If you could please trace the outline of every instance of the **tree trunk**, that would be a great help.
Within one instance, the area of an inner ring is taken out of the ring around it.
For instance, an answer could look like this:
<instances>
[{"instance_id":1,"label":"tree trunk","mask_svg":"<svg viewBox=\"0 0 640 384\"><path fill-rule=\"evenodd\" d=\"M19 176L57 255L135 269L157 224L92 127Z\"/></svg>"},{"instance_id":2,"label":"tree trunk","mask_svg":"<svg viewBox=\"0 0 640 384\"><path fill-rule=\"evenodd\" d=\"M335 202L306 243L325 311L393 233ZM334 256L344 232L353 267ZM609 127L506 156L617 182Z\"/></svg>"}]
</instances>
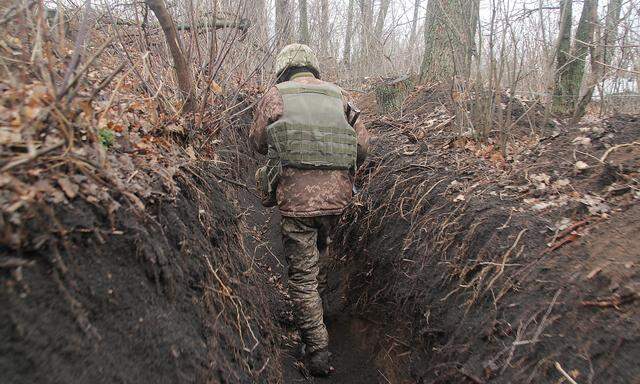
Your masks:
<instances>
[{"instance_id":1,"label":"tree trunk","mask_svg":"<svg viewBox=\"0 0 640 384\"><path fill-rule=\"evenodd\" d=\"M373 36L371 36L369 49L368 50L368 55L370 59L376 60L382 57L384 52L383 32L384 28L384 24L390 3L390 0L381 0L373 32Z\"/></svg>"},{"instance_id":2,"label":"tree trunk","mask_svg":"<svg viewBox=\"0 0 640 384\"><path fill-rule=\"evenodd\" d=\"M559 69L559 78L557 84L555 110L561 113L565 113L569 112L574 113L579 101L580 91L584 76L586 59L589 52L589 48L594 41L593 37L595 25L597 18L597 0L585 0L577 29L575 35L573 48L568 56L566 53L566 40L564 44L563 58L565 61ZM558 58L560 63L560 55Z\"/></svg>"},{"instance_id":3,"label":"tree trunk","mask_svg":"<svg viewBox=\"0 0 640 384\"><path fill-rule=\"evenodd\" d=\"M343 59L346 65L349 65L351 61L351 45L353 29L353 20L354 6L355 0L349 0L348 8L347 23L344 48Z\"/></svg>"},{"instance_id":4,"label":"tree trunk","mask_svg":"<svg viewBox=\"0 0 640 384\"><path fill-rule=\"evenodd\" d=\"M475 39L479 8L479 0L433 0L428 2L424 31L424 37L425 49L420 70L420 81L450 80L454 76L466 79L470 75L471 61L475 48Z\"/></svg>"},{"instance_id":5,"label":"tree trunk","mask_svg":"<svg viewBox=\"0 0 640 384\"><path fill-rule=\"evenodd\" d=\"M361 58L366 59L368 54L368 49L370 46L371 32L371 28L370 30L373 14L373 0L360 0L361 27L360 46L360 50L359 54Z\"/></svg>"},{"instance_id":6,"label":"tree trunk","mask_svg":"<svg viewBox=\"0 0 640 384\"><path fill-rule=\"evenodd\" d=\"M302 44L309 44L309 38L308 17L307 4L307 0L298 0L299 10L299 42Z\"/></svg>"},{"instance_id":7,"label":"tree trunk","mask_svg":"<svg viewBox=\"0 0 640 384\"><path fill-rule=\"evenodd\" d=\"M422 2L419 0L415 0L413 16L411 28L411 30L409 42L409 48L412 52L415 45L416 37L418 20L420 4Z\"/></svg>"},{"instance_id":8,"label":"tree trunk","mask_svg":"<svg viewBox=\"0 0 640 384\"><path fill-rule=\"evenodd\" d=\"M561 12L560 19L560 24L558 38L558 47L556 55L556 75L554 97L553 103L554 107L553 110L564 109L565 102L564 98L566 93L562 88L563 85L561 80L568 69L568 63L571 52L571 38L572 16L572 0L561 0L560 5Z\"/></svg>"},{"instance_id":9,"label":"tree trunk","mask_svg":"<svg viewBox=\"0 0 640 384\"><path fill-rule=\"evenodd\" d=\"M209 21L202 21L195 23L195 29L202 29L206 28L211 29L237 28L242 31L245 32L249 29L250 23L248 19L241 19L237 20L227 19L218 19L216 18ZM181 24L177 24L175 29L181 31L186 30L190 30L194 29L191 23L185 23Z\"/></svg>"},{"instance_id":10,"label":"tree trunk","mask_svg":"<svg viewBox=\"0 0 640 384\"><path fill-rule=\"evenodd\" d=\"M574 117L578 118L584 115L587 106L590 102L594 91L597 84L604 81L607 76L607 69L610 64L615 53L615 46L618 34L617 33L620 21L620 16L622 5L622 0L609 0L606 11L605 23L604 28L598 24L596 26L601 32L596 31L594 35L599 37L599 43L590 49L591 55L591 73L587 81L587 86L583 94L581 93L580 101L575 109ZM597 20L597 14L592 16Z\"/></svg>"},{"instance_id":11,"label":"tree trunk","mask_svg":"<svg viewBox=\"0 0 640 384\"><path fill-rule=\"evenodd\" d=\"M292 33L291 32L291 8L289 0L276 0L276 34L278 37L279 46L285 45L291 42Z\"/></svg>"},{"instance_id":12,"label":"tree trunk","mask_svg":"<svg viewBox=\"0 0 640 384\"><path fill-rule=\"evenodd\" d=\"M620 21L620 17L622 6L622 0L609 0L607 7L606 22L603 37L603 61L605 65L610 65L615 51L615 45L618 35L617 31ZM606 71L606 67L602 69Z\"/></svg>"},{"instance_id":13,"label":"tree trunk","mask_svg":"<svg viewBox=\"0 0 640 384\"><path fill-rule=\"evenodd\" d=\"M252 20L254 24L256 32L261 43L265 43L268 39L268 15L266 5L266 0L256 0L254 9L252 13Z\"/></svg>"},{"instance_id":14,"label":"tree trunk","mask_svg":"<svg viewBox=\"0 0 640 384\"><path fill-rule=\"evenodd\" d=\"M446 44L446 38L442 21L443 17L443 11L438 0L429 0L427 5L424 28L424 41L425 47L420 72L420 82L429 81L437 78L439 74L452 73L452 63L447 58L449 50ZM442 60L435 60L439 55Z\"/></svg>"},{"instance_id":15,"label":"tree trunk","mask_svg":"<svg viewBox=\"0 0 640 384\"><path fill-rule=\"evenodd\" d=\"M384 29L384 24L388 11L389 6L390 4L390 0L381 0L376 22L375 27L375 38L379 40L378 43L381 43L382 34Z\"/></svg>"},{"instance_id":16,"label":"tree trunk","mask_svg":"<svg viewBox=\"0 0 640 384\"><path fill-rule=\"evenodd\" d=\"M322 55L327 55L328 53L329 39L330 41L329 34L329 0L321 0L320 4L321 6L321 11L320 34L320 51Z\"/></svg>"},{"instance_id":17,"label":"tree trunk","mask_svg":"<svg viewBox=\"0 0 640 384\"><path fill-rule=\"evenodd\" d=\"M161 26L173 60L179 89L180 89L184 103L182 112L187 113L193 111L195 104L195 97L194 90L192 86L192 76L191 69L185 57L181 43L173 20L167 10L165 5L164 0L146 0L147 5L153 11Z\"/></svg>"}]
</instances>

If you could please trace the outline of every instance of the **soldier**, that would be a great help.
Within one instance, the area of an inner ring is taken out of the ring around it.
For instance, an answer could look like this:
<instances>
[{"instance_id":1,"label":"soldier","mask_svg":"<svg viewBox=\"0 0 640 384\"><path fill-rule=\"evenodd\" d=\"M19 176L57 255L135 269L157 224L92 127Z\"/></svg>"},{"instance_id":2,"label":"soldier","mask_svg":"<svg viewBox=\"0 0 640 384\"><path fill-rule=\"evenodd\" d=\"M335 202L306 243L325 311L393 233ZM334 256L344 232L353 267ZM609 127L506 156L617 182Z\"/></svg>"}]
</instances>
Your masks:
<instances>
[{"instance_id":1,"label":"soldier","mask_svg":"<svg viewBox=\"0 0 640 384\"><path fill-rule=\"evenodd\" d=\"M323 306L320 294L326 283L327 246L330 242L330 233L337 225L339 216L352 198L354 175L357 168L365 159L368 147L368 134L361 121L357 120L359 113L350 103L347 96L338 86L321 80L317 58L308 45L292 44L284 47L275 60L277 84L266 93L256 109L249 138L255 150L268 156L268 164L256 171L256 182L265 206L277 205L282 216L281 227L284 251L288 264L289 292L294 304L294 316L305 346L308 370L315 376L326 376L334 369L329 365L328 335L323 318Z\"/></svg>"}]
</instances>

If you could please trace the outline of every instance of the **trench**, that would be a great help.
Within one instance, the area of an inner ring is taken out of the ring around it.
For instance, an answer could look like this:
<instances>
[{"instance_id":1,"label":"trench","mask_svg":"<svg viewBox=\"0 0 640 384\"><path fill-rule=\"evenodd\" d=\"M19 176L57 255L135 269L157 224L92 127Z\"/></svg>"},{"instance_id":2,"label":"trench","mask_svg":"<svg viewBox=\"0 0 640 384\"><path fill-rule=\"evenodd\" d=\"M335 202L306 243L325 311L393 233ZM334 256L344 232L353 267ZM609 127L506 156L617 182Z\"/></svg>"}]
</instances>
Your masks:
<instances>
[{"instance_id":1,"label":"trench","mask_svg":"<svg viewBox=\"0 0 640 384\"><path fill-rule=\"evenodd\" d=\"M563 382L557 365L572 367L577 382L630 382L638 377L637 364L626 356L638 356L637 336L626 337L629 328L637 331L637 306L629 306L619 312L593 309L592 305L610 305L593 297L610 298L615 290L635 299L638 274L628 267L624 272L612 264L634 266L638 256L629 250L637 246L639 205L626 194L612 201L624 210L607 221L593 218L580 200L545 215L534 214L516 193L504 200L510 186L527 182L517 171L496 183L490 175L498 173L490 162L450 145L450 137L433 132L429 143L442 150L432 150L383 125L373 117L377 139L359 184L361 191L343 214L337 251L348 260L336 263L328 281L336 302L345 297L347 305L326 317L335 374L326 379L310 378L300 366L296 340L290 340L282 347L284 383L466 383ZM571 151L570 144L579 133L573 131L527 162L548 174L559 170L581 191L603 190L612 179L606 166L585 175L572 173L573 164L559 161L557 151ZM248 222L263 226L264 242L274 245L270 253L262 256L284 283L286 273L281 254L277 215L253 202L258 216L247 216ZM549 246L555 237L548 227L567 215L580 225L588 225L572 243L557 249ZM623 142L637 136L637 121L613 119L607 127ZM487 189L465 202L455 201L459 193L471 196L478 184ZM293 325L281 324L284 336L292 332ZM603 268L603 260L615 260ZM529 345L541 333L545 337ZM620 362L612 363L614 354Z\"/></svg>"},{"instance_id":2,"label":"trench","mask_svg":"<svg viewBox=\"0 0 640 384\"><path fill-rule=\"evenodd\" d=\"M532 213L521 200L534 192L513 192L513 185L529 185L517 172L496 183L494 168L488 161L456 147L451 135L434 132L425 139L432 147L417 143L403 131L381 125L382 118L375 122L380 141L373 149L363 179L369 180L345 212L338 251L349 260L338 262L330 275L330 302L347 302L326 316L335 373L327 379L311 378L304 369L286 295L286 264L282 258L278 213L273 209L264 209L249 188L238 188L238 180L251 187L256 161L245 146L247 125L240 121L239 142L223 143L225 167L188 168L170 179L175 198L148 203L148 219L122 208L114 218L104 209L75 201L51 211L43 203L32 207L26 220L12 231L34 241L16 252L0 243L0 256L16 255L26 268L20 272L5 263L0 275L0 333L0 371L13 383L155 382L298 383L464 383L561 382L556 362L585 382L636 382L640 307L631 304L638 298L637 257L640 207L628 188L618 190L608 203L620 210L607 219L590 216L584 202L576 201L547 217ZM619 169L595 165L590 174L575 173L572 162L567 163L577 132L549 138L547 152L532 154L525 165L547 165L536 172L559 171L581 191L603 193L612 183L625 181L637 166L637 153L614 153ZM574 219L580 234L570 237L573 243L550 251L547 243L556 240L548 226L566 215ZM621 145L637 138L638 119L613 119L606 127ZM464 192L468 198L479 184L484 188L472 201L456 198ZM246 323L237 322L242 304ZM233 156L245 152L242 162Z\"/></svg>"},{"instance_id":3,"label":"trench","mask_svg":"<svg viewBox=\"0 0 640 384\"><path fill-rule=\"evenodd\" d=\"M348 272L341 263L336 263L328 274L328 293L325 298L330 301L325 319L330 341L331 363L335 371L327 378L311 377L303 365L303 358L297 333L290 314L291 308L290 303L280 296L275 300L274 311L279 320L282 332L287 340L281 345L283 384L305 383L366 384L378 383L385 384L408 383L407 362L402 356L408 356L406 344L391 335L395 329L394 324L388 322L388 315L383 308L370 313L365 311L347 309L346 303L349 299L349 293L345 291ZM245 237L246 247L256 261L278 286L277 290L281 294L287 279L287 267L282 251L281 233L279 228L281 216L275 208L263 208L258 200L251 192L243 191L238 195L238 203L245 211L244 219L250 234ZM251 168L245 174L245 182L249 185L253 183ZM337 246L333 252L343 252Z\"/></svg>"}]
</instances>

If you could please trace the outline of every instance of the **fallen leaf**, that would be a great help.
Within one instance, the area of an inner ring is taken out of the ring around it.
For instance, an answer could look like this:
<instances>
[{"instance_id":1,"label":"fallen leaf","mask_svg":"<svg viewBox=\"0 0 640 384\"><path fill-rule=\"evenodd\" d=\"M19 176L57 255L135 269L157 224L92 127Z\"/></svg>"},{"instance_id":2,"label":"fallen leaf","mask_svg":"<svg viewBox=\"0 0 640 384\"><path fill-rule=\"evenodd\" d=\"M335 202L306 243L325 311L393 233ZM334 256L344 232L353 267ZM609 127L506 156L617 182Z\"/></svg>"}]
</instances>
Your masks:
<instances>
[{"instance_id":1,"label":"fallen leaf","mask_svg":"<svg viewBox=\"0 0 640 384\"><path fill-rule=\"evenodd\" d=\"M577 161L575 164L575 168L580 171L584 170L589 168L589 165L586 163L582 161Z\"/></svg>"},{"instance_id":2,"label":"fallen leaf","mask_svg":"<svg viewBox=\"0 0 640 384\"><path fill-rule=\"evenodd\" d=\"M185 151L191 160L196 160L197 158L194 150L192 146L190 144Z\"/></svg>"},{"instance_id":3,"label":"fallen leaf","mask_svg":"<svg viewBox=\"0 0 640 384\"><path fill-rule=\"evenodd\" d=\"M20 134L17 130L12 129L8 127L0 127L0 145L10 145L21 142L22 138Z\"/></svg>"},{"instance_id":4,"label":"fallen leaf","mask_svg":"<svg viewBox=\"0 0 640 384\"><path fill-rule=\"evenodd\" d=\"M596 276L602 269L602 267L596 267L590 272L589 273L586 277L587 280L589 280Z\"/></svg>"},{"instance_id":5,"label":"fallen leaf","mask_svg":"<svg viewBox=\"0 0 640 384\"><path fill-rule=\"evenodd\" d=\"M211 91L215 94L220 94L222 93L222 89L220 85L217 82L213 81L212 80L211 87Z\"/></svg>"},{"instance_id":6,"label":"fallen leaf","mask_svg":"<svg viewBox=\"0 0 640 384\"><path fill-rule=\"evenodd\" d=\"M585 146L591 144L591 139L587 137L583 136L579 136L575 138L574 138L572 142L575 145L581 145Z\"/></svg>"},{"instance_id":7,"label":"fallen leaf","mask_svg":"<svg viewBox=\"0 0 640 384\"><path fill-rule=\"evenodd\" d=\"M553 186L559 189L560 188L567 186L571 183L570 182L569 180L565 178L566 179L562 179L556 180L553 184Z\"/></svg>"},{"instance_id":8,"label":"fallen leaf","mask_svg":"<svg viewBox=\"0 0 640 384\"><path fill-rule=\"evenodd\" d=\"M184 127L172 123L165 126L165 130L169 132L178 133L184 133Z\"/></svg>"},{"instance_id":9,"label":"fallen leaf","mask_svg":"<svg viewBox=\"0 0 640 384\"><path fill-rule=\"evenodd\" d=\"M505 161L505 160L501 152L494 152L489 159L495 163L499 164L503 164Z\"/></svg>"},{"instance_id":10,"label":"fallen leaf","mask_svg":"<svg viewBox=\"0 0 640 384\"><path fill-rule=\"evenodd\" d=\"M555 223L554 228L556 230L561 231L567 228L574 223L573 222L570 218L565 217Z\"/></svg>"},{"instance_id":11,"label":"fallen leaf","mask_svg":"<svg viewBox=\"0 0 640 384\"><path fill-rule=\"evenodd\" d=\"M72 182L66 177L62 177L57 180L58 184L69 199L74 199L77 195L79 190L79 186L76 184Z\"/></svg>"},{"instance_id":12,"label":"fallen leaf","mask_svg":"<svg viewBox=\"0 0 640 384\"><path fill-rule=\"evenodd\" d=\"M550 176L546 174L542 173L540 174L532 174L530 177L531 179L540 183L549 184L550 182Z\"/></svg>"},{"instance_id":13,"label":"fallen leaf","mask_svg":"<svg viewBox=\"0 0 640 384\"><path fill-rule=\"evenodd\" d=\"M532 209L536 211L544 210L545 209L551 206L554 206L555 204L551 202L541 202L532 206Z\"/></svg>"},{"instance_id":14,"label":"fallen leaf","mask_svg":"<svg viewBox=\"0 0 640 384\"><path fill-rule=\"evenodd\" d=\"M578 200L587 206L590 213L594 215L599 214L608 213L611 209L609 205L605 203L602 199L596 196L589 195L587 194L581 199Z\"/></svg>"}]
</instances>

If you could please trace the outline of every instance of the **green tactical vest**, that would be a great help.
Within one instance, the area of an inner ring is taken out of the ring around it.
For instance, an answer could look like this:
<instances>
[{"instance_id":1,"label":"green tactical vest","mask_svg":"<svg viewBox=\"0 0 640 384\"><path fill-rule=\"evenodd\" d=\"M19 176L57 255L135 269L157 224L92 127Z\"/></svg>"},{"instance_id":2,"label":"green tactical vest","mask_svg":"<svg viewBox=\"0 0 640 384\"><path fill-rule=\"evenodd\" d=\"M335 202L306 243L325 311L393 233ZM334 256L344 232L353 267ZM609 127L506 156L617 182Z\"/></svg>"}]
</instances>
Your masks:
<instances>
[{"instance_id":1,"label":"green tactical vest","mask_svg":"<svg viewBox=\"0 0 640 384\"><path fill-rule=\"evenodd\" d=\"M288 81L276 85L282 97L284 105L283 114L281 118L267 127L267 132L269 145L275 150L283 166L305 169L332 169L341 170L356 169L357 147L357 140L355 130L350 126L345 117L341 91L337 86L326 84L315 85Z\"/></svg>"}]
</instances>

